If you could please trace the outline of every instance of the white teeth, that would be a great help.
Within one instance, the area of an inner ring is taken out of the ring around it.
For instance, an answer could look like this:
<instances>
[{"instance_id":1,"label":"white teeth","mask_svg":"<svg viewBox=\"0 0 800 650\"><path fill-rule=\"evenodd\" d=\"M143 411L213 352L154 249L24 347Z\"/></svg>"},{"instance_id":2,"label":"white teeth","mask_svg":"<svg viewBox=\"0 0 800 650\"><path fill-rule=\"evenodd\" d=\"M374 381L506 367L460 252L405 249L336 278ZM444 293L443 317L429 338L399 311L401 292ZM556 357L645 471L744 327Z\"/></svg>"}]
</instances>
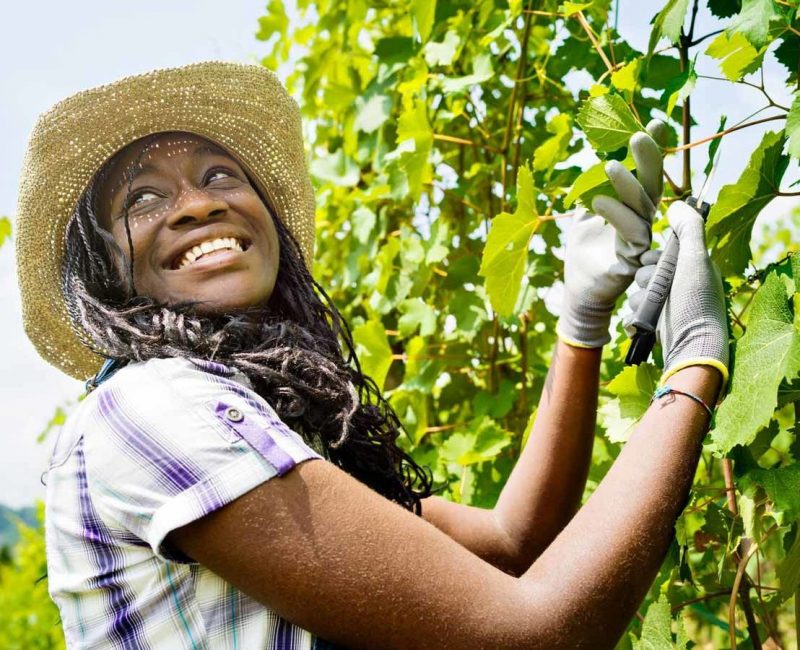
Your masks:
<instances>
[{"instance_id":1,"label":"white teeth","mask_svg":"<svg viewBox=\"0 0 800 650\"><path fill-rule=\"evenodd\" d=\"M216 239L203 242L193 247L185 252L178 263L177 268L181 269L197 260L204 255L222 249L228 249L243 252L243 247L241 242L234 238L216 238Z\"/></svg>"}]
</instances>

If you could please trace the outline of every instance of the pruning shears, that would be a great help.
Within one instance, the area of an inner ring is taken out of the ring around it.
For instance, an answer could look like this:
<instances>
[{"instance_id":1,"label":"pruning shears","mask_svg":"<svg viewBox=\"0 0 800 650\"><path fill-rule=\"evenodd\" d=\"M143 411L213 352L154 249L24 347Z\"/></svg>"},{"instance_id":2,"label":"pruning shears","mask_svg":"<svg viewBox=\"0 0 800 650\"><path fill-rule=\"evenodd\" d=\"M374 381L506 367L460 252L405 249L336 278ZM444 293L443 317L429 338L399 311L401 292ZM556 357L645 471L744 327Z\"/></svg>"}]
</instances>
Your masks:
<instances>
[{"instance_id":1,"label":"pruning shears","mask_svg":"<svg viewBox=\"0 0 800 650\"><path fill-rule=\"evenodd\" d=\"M660 315L670 291L675 271L679 248L678 238L673 231L670 236L660 258L654 274L648 285L644 299L638 308L631 323L636 330L625 360L626 365L637 365L647 360L654 346L656 339L656 329ZM706 220L712 206L703 201L716 171L719 158L719 149L718 149L712 166L697 196L690 196L685 202L692 207Z\"/></svg>"}]
</instances>

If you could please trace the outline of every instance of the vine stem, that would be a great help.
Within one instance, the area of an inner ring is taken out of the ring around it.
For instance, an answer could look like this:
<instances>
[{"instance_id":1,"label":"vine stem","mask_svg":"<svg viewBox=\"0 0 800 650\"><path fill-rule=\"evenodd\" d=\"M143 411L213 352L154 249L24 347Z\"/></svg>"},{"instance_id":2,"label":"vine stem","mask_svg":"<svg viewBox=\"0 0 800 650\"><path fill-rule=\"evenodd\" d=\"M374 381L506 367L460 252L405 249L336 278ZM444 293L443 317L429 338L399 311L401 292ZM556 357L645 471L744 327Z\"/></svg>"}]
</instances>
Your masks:
<instances>
[{"instance_id":1,"label":"vine stem","mask_svg":"<svg viewBox=\"0 0 800 650\"><path fill-rule=\"evenodd\" d=\"M785 120L787 115L781 115L764 118L736 126L732 127L696 141L692 142L673 148L669 147L664 150L668 153L675 153L696 147L736 131L770 121L781 120Z\"/></svg>"},{"instance_id":2,"label":"vine stem","mask_svg":"<svg viewBox=\"0 0 800 650\"><path fill-rule=\"evenodd\" d=\"M778 529L778 525L776 524L766 531L760 541L752 544L741 558L738 563L737 571L731 593L731 598L729 604L729 630L731 642L731 650L736 650L735 627L735 610L737 595L741 590L743 602L742 605L746 615L748 610L745 607L744 600L746 596L749 580L746 573L746 567L749 561L760 547L774 531ZM748 616L748 629L753 647L759 650L762 648L761 641L753 618L752 623ZM752 618L752 608L750 608L750 615Z\"/></svg>"},{"instance_id":3,"label":"vine stem","mask_svg":"<svg viewBox=\"0 0 800 650\"><path fill-rule=\"evenodd\" d=\"M482 148L490 151L494 153L501 153L498 149L488 144L479 143L468 139L442 134L434 133L432 137L435 140L447 142Z\"/></svg>"},{"instance_id":4,"label":"vine stem","mask_svg":"<svg viewBox=\"0 0 800 650\"><path fill-rule=\"evenodd\" d=\"M754 543L747 552L740 560L738 564L737 571L731 591L731 595L729 603L729 632L731 644L731 650L736 650L737 646L735 631L735 625L736 601L739 590L745 586L743 582L747 564L752 556L759 547L758 543ZM761 648L760 639L756 645L757 635L754 638L751 630L751 638L754 642L754 647Z\"/></svg>"},{"instance_id":5,"label":"vine stem","mask_svg":"<svg viewBox=\"0 0 800 650\"><path fill-rule=\"evenodd\" d=\"M741 589L742 595L741 605L746 617L748 631L755 650L761 650L761 643L749 596L749 591L751 584L749 577L744 572L747 562L742 565L742 556L738 548L733 554L734 558L743 572L742 576L737 575L731 595L729 615L732 644L731 650L735 650L735 608L737 592ZM733 468L732 461L726 458L722 460L723 475L727 496L728 509L734 517L739 516L738 506L736 500L733 476ZM752 549L749 545L750 541L746 538L742 538L739 546L747 557Z\"/></svg>"},{"instance_id":6,"label":"vine stem","mask_svg":"<svg viewBox=\"0 0 800 650\"><path fill-rule=\"evenodd\" d=\"M606 67L608 71L613 71L614 67L611 62L607 57L593 31L583 15L582 11L578 11L575 15L589 38L594 48L598 53Z\"/></svg>"}]
</instances>

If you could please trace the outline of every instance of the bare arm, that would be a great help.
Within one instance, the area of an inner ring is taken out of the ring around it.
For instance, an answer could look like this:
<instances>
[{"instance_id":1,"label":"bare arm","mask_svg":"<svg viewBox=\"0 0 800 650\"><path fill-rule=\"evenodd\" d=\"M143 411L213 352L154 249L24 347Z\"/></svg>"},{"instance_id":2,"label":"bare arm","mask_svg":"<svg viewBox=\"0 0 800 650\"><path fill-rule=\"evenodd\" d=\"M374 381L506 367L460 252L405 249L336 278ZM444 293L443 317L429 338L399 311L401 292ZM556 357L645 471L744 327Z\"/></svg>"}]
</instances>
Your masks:
<instances>
[{"instance_id":1,"label":"bare arm","mask_svg":"<svg viewBox=\"0 0 800 650\"><path fill-rule=\"evenodd\" d=\"M424 518L483 559L514 575L521 575L553 540L576 512L584 489L590 463L596 418L599 371L601 348L579 349L559 341L556 346L538 409L533 431L493 510L489 510L452 503L440 497L431 497L423 501L422 514Z\"/></svg>"},{"instance_id":2,"label":"bare arm","mask_svg":"<svg viewBox=\"0 0 800 650\"><path fill-rule=\"evenodd\" d=\"M327 462L306 462L280 478L273 479L219 510L172 533L169 538L179 549L289 620L331 641L358 648L613 648L658 569L672 534L673 524L687 497L708 417L695 402L679 397L653 404L596 493L527 572L519 579L512 578L475 556L433 526L379 496ZM690 367L675 374L670 385L694 391L713 402L719 387L719 371L705 367Z\"/></svg>"}]
</instances>

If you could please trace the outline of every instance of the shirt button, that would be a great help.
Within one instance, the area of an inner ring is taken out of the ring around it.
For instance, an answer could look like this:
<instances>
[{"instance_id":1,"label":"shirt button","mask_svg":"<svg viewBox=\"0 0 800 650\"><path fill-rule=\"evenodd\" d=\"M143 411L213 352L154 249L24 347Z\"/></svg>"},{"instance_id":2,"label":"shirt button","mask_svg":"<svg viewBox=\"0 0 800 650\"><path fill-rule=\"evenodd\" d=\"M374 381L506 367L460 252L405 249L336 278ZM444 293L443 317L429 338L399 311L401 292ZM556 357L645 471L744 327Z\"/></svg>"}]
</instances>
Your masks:
<instances>
[{"instance_id":1,"label":"shirt button","mask_svg":"<svg viewBox=\"0 0 800 650\"><path fill-rule=\"evenodd\" d=\"M229 421L234 422L241 422L244 418L243 413L239 410L232 407L228 407L225 412L225 416Z\"/></svg>"}]
</instances>

